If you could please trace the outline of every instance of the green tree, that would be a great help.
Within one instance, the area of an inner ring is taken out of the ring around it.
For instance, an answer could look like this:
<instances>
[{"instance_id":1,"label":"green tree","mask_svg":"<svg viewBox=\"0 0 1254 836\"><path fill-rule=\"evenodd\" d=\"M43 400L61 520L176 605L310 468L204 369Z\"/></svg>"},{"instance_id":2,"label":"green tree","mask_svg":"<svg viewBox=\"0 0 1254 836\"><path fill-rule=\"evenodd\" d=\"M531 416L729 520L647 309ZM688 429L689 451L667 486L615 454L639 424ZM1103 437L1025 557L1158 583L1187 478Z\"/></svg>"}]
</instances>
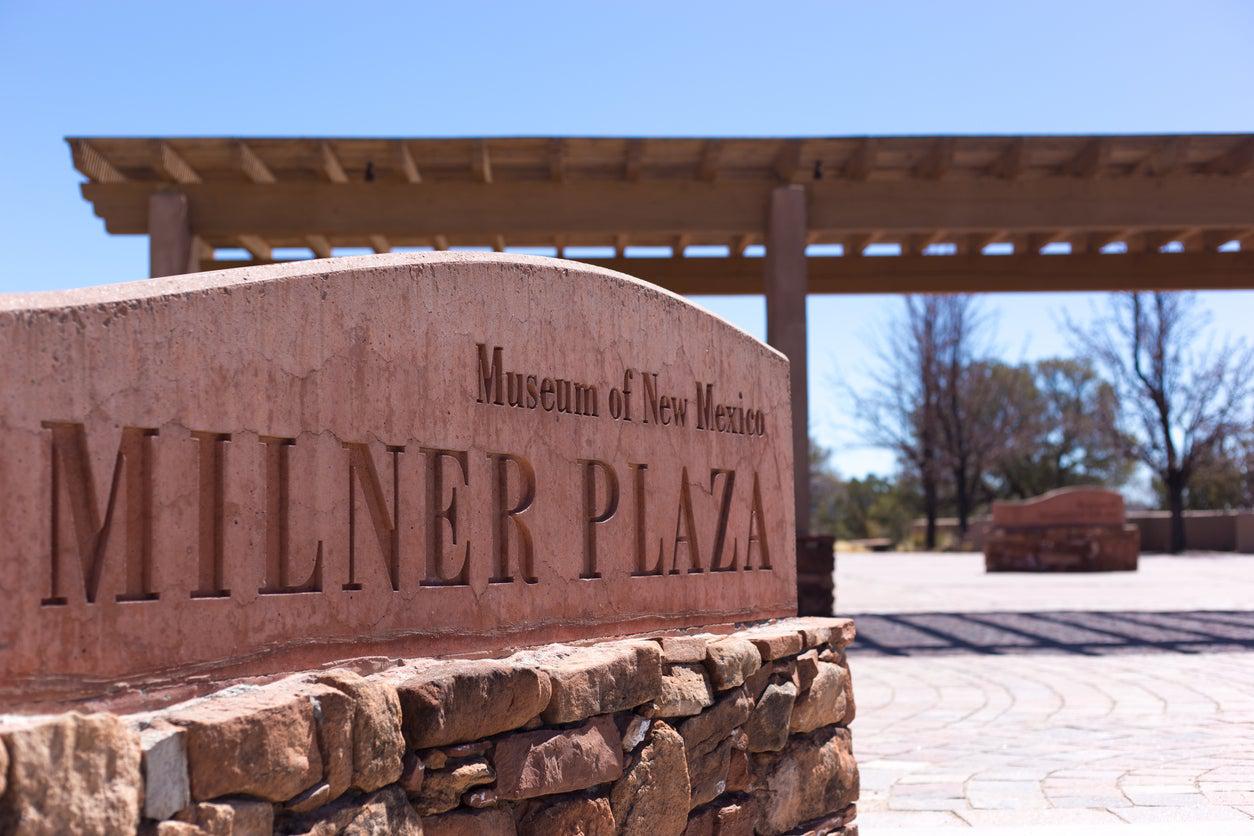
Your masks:
<instances>
[{"instance_id":1,"label":"green tree","mask_svg":"<svg viewBox=\"0 0 1254 836\"><path fill-rule=\"evenodd\" d=\"M1021 420L1017 431L998 457L990 472L990 492L997 498L1029 498L1057 488L1086 484L1121 485L1129 477L1132 463L1125 453L1126 443L1112 443L1110 428L1116 425L1117 403L1114 388L1102 379L1086 360L1055 358L1017 367L1013 382L1003 388L1003 397L1016 403L1014 410Z\"/></svg>"}]
</instances>

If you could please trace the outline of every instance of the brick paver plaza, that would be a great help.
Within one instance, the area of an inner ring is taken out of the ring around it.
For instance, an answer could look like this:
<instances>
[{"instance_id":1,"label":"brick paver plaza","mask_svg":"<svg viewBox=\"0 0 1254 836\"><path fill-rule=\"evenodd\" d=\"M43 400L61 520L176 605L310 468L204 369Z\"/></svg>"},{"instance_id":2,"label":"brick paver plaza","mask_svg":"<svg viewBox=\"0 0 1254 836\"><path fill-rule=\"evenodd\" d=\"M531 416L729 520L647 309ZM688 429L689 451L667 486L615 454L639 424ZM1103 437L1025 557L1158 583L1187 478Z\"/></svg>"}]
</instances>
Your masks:
<instances>
[{"instance_id":1,"label":"brick paver plaza","mask_svg":"<svg viewBox=\"0 0 1254 836\"><path fill-rule=\"evenodd\" d=\"M841 555L838 559L837 611L857 617L860 638L849 654L858 698L855 744L863 777L859 819L864 835L903 827L926 833L940 827L993 827L1023 834L1025 824L1053 833L1115 830L1200 833L1254 832L1254 556L1142 557L1140 572L1081 575L984 574L980 555Z\"/></svg>"}]
</instances>

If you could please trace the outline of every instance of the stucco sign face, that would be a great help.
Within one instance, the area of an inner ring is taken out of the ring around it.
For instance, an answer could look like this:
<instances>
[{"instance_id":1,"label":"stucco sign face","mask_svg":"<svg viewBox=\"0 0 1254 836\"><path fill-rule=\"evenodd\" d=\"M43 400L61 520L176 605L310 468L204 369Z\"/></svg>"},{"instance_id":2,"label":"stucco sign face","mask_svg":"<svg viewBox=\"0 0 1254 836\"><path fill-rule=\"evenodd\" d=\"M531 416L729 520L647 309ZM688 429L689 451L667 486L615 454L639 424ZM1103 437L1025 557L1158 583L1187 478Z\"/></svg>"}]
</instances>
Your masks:
<instances>
[{"instance_id":1,"label":"stucco sign face","mask_svg":"<svg viewBox=\"0 0 1254 836\"><path fill-rule=\"evenodd\" d=\"M0 700L98 692L109 682L162 682L200 672L266 672L350 656L434 654L780 616L796 611L787 363L778 353L680 298L625 276L568 262L524 257L425 254L365 257L203 274L69 292L0 297L0 676Z\"/></svg>"}]
</instances>

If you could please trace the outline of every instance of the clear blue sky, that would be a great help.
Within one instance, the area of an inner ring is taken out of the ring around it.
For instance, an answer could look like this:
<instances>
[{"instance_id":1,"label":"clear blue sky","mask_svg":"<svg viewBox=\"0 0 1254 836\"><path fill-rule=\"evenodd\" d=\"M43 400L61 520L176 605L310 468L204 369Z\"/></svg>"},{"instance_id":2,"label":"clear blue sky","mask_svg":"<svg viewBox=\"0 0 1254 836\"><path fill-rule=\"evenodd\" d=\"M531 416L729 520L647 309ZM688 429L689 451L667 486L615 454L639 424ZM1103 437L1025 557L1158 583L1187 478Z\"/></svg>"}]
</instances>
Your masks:
<instances>
[{"instance_id":1,"label":"clear blue sky","mask_svg":"<svg viewBox=\"0 0 1254 836\"><path fill-rule=\"evenodd\" d=\"M827 135L881 133L1032 133L1254 131L1254 3L1249 0L986 2L657 3L374 3L0 2L0 253L0 292L90 285L146 276L145 239L109 236L80 197L63 136L71 134L172 135ZM887 455L859 447L844 388L865 380L872 336L900 302L890 297L811 299L812 425L821 442L838 448L838 464L848 475L889 468ZM1075 294L988 298L999 346L1014 359L1067 351L1056 325L1065 311L1082 318L1101 298ZM1254 337L1254 293L1205 294L1218 330ZM751 298L700 301L761 337L764 305Z\"/></svg>"}]
</instances>

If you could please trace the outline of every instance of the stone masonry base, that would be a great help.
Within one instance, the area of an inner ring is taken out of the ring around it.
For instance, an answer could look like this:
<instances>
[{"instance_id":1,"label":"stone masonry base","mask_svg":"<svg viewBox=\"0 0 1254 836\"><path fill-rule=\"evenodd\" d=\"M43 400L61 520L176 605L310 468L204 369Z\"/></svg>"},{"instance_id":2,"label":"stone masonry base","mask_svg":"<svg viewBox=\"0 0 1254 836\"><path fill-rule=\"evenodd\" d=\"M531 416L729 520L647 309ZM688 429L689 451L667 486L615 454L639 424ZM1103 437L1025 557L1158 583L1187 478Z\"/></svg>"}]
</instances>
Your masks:
<instances>
[{"instance_id":1,"label":"stone masonry base","mask_svg":"<svg viewBox=\"0 0 1254 836\"><path fill-rule=\"evenodd\" d=\"M160 710L120 716L108 713L0 717L0 834L135 833L181 836L265 834L643 834L647 836L809 833L854 835L859 783L849 728L856 709L844 649L854 638L851 620L797 617L722 633L691 633L524 650L502 659L397 661L360 673L340 668L301 673L263 684L243 684Z\"/></svg>"},{"instance_id":2,"label":"stone masonry base","mask_svg":"<svg viewBox=\"0 0 1254 836\"><path fill-rule=\"evenodd\" d=\"M1070 526L1058 525L1035 528L992 528L986 538L984 547L986 571L1036 571L1040 572L1133 571L1137 570L1139 551L1139 529L1135 526Z\"/></svg>"}]
</instances>

